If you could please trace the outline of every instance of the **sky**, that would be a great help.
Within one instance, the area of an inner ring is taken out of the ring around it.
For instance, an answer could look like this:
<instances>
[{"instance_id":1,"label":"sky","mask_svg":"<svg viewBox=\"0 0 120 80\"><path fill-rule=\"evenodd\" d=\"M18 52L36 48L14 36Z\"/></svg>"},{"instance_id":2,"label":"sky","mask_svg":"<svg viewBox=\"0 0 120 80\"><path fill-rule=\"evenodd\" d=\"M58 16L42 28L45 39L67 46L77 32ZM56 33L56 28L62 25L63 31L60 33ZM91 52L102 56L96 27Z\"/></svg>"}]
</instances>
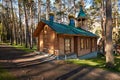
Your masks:
<instances>
[{"instance_id":1,"label":"sky","mask_svg":"<svg viewBox=\"0 0 120 80\"><path fill-rule=\"evenodd\" d=\"M119 7L118 8L120 12L120 0L118 0L118 5Z\"/></svg>"},{"instance_id":2,"label":"sky","mask_svg":"<svg viewBox=\"0 0 120 80\"><path fill-rule=\"evenodd\" d=\"M2 3L2 0L0 0L0 3Z\"/></svg>"}]
</instances>

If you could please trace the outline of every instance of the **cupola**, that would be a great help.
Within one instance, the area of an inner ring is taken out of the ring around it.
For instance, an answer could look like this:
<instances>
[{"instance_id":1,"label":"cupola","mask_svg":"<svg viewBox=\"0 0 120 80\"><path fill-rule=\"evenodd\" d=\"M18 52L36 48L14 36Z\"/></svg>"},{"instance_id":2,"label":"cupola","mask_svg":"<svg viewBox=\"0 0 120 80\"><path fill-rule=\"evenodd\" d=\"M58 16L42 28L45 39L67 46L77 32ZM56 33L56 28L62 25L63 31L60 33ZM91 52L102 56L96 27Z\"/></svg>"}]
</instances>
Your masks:
<instances>
[{"instance_id":1,"label":"cupola","mask_svg":"<svg viewBox=\"0 0 120 80\"><path fill-rule=\"evenodd\" d=\"M54 21L54 14L55 13L51 12L49 14L49 19L50 21Z\"/></svg>"},{"instance_id":2,"label":"cupola","mask_svg":"<svg viewBox=\"0 0 120 80\"><path fill-rule=\"evenodd\" d=\"M75 18L73 14L69 14L68 16L69 20L69 25L71 26L75 26L75 23L74 18Z\"/></svg>"}]
</instances>

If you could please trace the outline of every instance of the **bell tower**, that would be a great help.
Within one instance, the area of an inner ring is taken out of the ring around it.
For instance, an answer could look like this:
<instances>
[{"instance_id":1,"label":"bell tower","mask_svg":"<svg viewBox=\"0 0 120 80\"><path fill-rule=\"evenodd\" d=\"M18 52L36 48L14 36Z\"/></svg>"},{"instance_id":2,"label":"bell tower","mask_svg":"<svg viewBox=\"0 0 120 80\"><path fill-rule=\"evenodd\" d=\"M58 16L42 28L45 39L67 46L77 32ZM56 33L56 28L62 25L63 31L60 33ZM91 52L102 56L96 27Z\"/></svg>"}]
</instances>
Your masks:
<instances>
[{"instance_id":1,"label":"bell tower","mask_svg":"<svg viewBox=\"0 0 120 80\"><path fill-rule=\"evenodd\" d=\"M86 26L87 16L83 10L83 5L81 3L80 8L77 18L76 17L77 25L75 25L79 28L81 28L87 30L87 24Z\"/></svg>"}]
</instances>

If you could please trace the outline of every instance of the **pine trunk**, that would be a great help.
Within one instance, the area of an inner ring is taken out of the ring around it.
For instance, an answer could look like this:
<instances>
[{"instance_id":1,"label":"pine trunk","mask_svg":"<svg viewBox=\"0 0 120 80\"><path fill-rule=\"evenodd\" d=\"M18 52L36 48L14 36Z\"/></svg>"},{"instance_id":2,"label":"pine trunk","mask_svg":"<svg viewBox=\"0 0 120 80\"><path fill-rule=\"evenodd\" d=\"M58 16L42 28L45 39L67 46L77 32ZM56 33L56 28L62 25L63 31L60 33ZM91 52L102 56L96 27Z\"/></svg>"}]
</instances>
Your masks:
<instances>
[{"instance_id":1,"label":"pine trunk","mask_svg":"<svg viewBox=\"0 0 120 80\"><path fill-rule=\"evenodd\" d=\"M112 13L111 0L106 0L106 41L105 45L106 57L106 66L109 67L113 67L114 65L114 61L113 50L112 37L112 32L113 28L112 23Z\"/></svg>"},{"instance_id":2,"label":"pine trunk","mask_svg":"<svg viewBox=\"0 0 120 80\"><path fill-rule=\"evenodd\" d=\"M21 16L21 5L20 0L18 0L18 4L19 12L19 26L20 34L19 32L20 42L21 46L23 42L23 40L22 31L23 33L22 29Z\"/></svg>"},{"instance_id":3,"label":"pine trunk","mask_svg":"<svg viewBox=\"0 0 120 80\"><path fill-rule=\"evenodd\" d=\"M31 4L30 11L30 49L34 48L33 47L33 38L32 33L33 35L32 29L33 31L33 15L32 6Z\"/></svg>"},{"instance_id":4,"label":"pine trunk","mask_svg":"<svg viewBox=\"0 0 120 80\"><path fill-rule=\"evenodd\" d=\"M40 21L41 17L41 0L38 0L38 23Z\"/></svg>"},{"instance_id":5,"label":"pine trunk","mask_svg":"<svg viewBox=\"0 0 120 80\"><path fill-rule=\"evenodd\" d=\"M25 32L25 47L28 48L28 44L30 44L30 40L29 29L28 20L26 8L26 2L24 0L23 3L24 8L25 20L26 25Z\"/></svg>"},{"instance_id":6,"label":"pine trunk","mask_svg":"<svg viewBox=\"0 0 120 80\"><path fill-rule=\"evenodd\" d=\"M13 31L12 31L14 43L15 41L17 45L17 40L16 33L16 29L15 20L13 19L15 19L14 15L13 6L13 2L14 1L10 0L11 4L12 16L12 22L13 26L12 24L13 28Z\"/></svg>"},{"instance_id":7,"label":"pine trunk","mask_svg":"<svg viewBox=\"0 0 120 80\"><path fill-rule=\"evenodd\" d=\"M49 18L50 6L50 0L46 0L46 20L50 19Z\"/></svg>"},{"instance_id":8,"label":"pine trunk","mask_svg":"<svg viewBox=\"0 0 120 80\"><path fill-rule=\"evenodd\" d=\"M105 53L105 19L104 15L105 17L104 6L104 0L102 0L101 4L102 8L101 21L102 34L102 48L103 46L102 51L104 55Z\"/></svg>"}]
</instances>

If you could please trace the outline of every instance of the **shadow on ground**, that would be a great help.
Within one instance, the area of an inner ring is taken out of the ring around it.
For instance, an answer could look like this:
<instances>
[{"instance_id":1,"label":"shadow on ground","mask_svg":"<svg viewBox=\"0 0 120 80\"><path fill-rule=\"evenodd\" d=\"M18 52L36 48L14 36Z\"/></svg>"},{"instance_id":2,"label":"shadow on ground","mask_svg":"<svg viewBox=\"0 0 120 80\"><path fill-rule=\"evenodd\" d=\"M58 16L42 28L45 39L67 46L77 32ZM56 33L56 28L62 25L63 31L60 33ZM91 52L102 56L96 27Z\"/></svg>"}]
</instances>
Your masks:
<instances>
[{"instance_id":1,"label":"shadow on ground","mask_svg":"<svg viewBox=\"0 0 120 80\"><path fill-rule=\"evenodd\" d=\"M19 80L120 80L120 75L118 74L112 73L104 70L91 67L86 66L82 66L68 63L63 61L64 60L56 60L43 63L40 63L39 62L43 61L41 59L33 60L29 62L27 61L28 62L18 63L14 63L13 60L18 59L22 59L27 58L31 56L34 57L34 54L30 53L27 53L23 51L15 49L15 48L7 46L8 45L1 45L0 48L0 65L13 66L12 68L7 68L7 69L10 73L11 74ZM33 64L30 66L24 66L22 65L27 65L29 64ZM16 69L16 66L20 66L18 67ZM34 64L37 63L38 63L40 64Z\"/></svg>"}]
</instances>

